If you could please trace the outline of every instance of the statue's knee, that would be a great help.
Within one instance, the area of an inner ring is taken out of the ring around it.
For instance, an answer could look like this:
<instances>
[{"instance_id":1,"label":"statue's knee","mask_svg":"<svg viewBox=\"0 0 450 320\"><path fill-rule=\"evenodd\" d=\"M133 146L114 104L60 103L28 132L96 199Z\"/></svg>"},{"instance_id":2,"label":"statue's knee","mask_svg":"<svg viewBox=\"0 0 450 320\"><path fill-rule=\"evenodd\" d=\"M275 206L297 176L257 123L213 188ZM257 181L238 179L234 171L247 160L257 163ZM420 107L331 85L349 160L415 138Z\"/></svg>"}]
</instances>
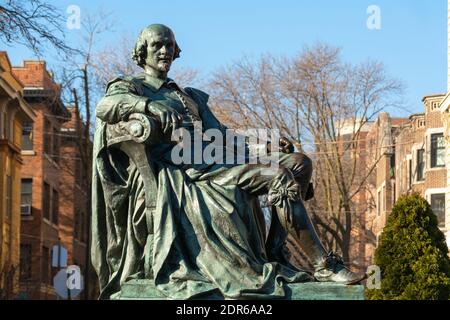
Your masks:
<instances>
[{"instance_id":1,"label":"statue's knee","mask_svg":"<svg viewBox=\"0 0 450 320\"><path fill-rule=\"evenodd\" d=\"M274 178L274 180L277 180L282 183L287 183L288 181L295 180L295 176L293 174L292 170L283 166L279 166L276 170L276 174Z\"/></svg>"},{"instance_id":2,"label":"statue's knee","mask_svg":"<svg viewBox=\"0 0 450 320\"><path fill-rule=\"evenodd\" d=\"M301 199L301 188L294 176L292 172L288 168L282 167L277 168L277 173L272 180L270 184L268 198L271 204L276 206L280 206L284 200L297 201Z\"/></svg>"},{"instance_id":3,"label":"statue's knee","mask_svg":"<svg viewBox=\"0 0 450 320\"><path fill-rule=\"evenodd\" d=\"M313 165L312 161L307 155L300 153L294 153L289 156L291 156L293 165L291 170L296 177L300 175L307 177L307 176L311 176L313 171Z\"/></svg>"}]
</instances>

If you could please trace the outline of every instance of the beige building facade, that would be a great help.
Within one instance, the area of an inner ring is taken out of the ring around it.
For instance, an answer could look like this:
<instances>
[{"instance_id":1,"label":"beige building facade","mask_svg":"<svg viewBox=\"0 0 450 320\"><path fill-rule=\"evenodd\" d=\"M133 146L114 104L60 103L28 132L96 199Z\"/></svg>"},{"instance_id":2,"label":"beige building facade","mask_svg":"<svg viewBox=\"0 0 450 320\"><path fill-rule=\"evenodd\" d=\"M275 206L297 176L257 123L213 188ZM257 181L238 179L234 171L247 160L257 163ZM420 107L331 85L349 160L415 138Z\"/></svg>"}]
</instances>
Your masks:
<instances>
[{"instance_id":1,"label":"beige building facade","mask_svg":"<svg viewBox=\"0 0 450 320\"><path fill-rule=\"evenodd\" d=\"M367 193L368 207L366 214L366 264L370 265L373 261L374 252L393 206L400 196L417 192L423 196L430 204L438 219L439 228L446 234L448 244L450 245L448 237L450 228L449 205L449 183L447 174L449 158L447 144L445 138L444 117L440 109L441 102L447 97L443 94L430 95L423 98L424 113L414 114L407 118L392 118L386 113L381 113L368 134L368 146L369 154L368 161L376 164L368 183Z\"/></svg>"},{"instance_id":2,"label":"beige building facade","mask_svg":"<svg viewBox=\"0 0 450 320\"><path fill-rule=\"evenodd\" d=\"M445 161L447 170L446 175L446 185L450 187L450 0L448 0L448 57L447 76L448 80L447 87L447 93L441 102L439 108L442 115L443 123L443 128L445 143ZM446 193L445 201L446 221L446 234L447 244L450 245L450 191L447 186Z\"/></svg>"},{"instance_id":3,"label":"beige building facade","mask_svg":"<svg viewBox=\"0 0 450 320\"><path fill-rule=\"evenodd\" d=\"M418 192L429 202L438 218L439 227L445 233L449 231L448 220L448 211L445 206L448 190L447 177L446 152L446 145L444 135L443 117L440 111L439 107L445 95L436 95L426 96L423 100L425 113L411 116L408 124L399 135L397 140L398 146L397 158L398 164L396 178L396 182L397 188L396 197L413 192Z\"/></svg>"},{"instance_id":4,"label":"beige building facade","mask_svg":"<svg viewBox=\"0 0 450 320\"><path fill-rule=\"evenodd\" d=\"M397 137L399 133L403 128L408 119L402 118L393 118L387 113L380 113L379 118L375 121L367 135L368 167L373 168L373 172L368 178L366 191L367 209L365 216L366 221L365 262L366 266L371 265L373 261L373 255L382 231L386 223L387 218L391 211L396 198L396 176L397 172L396 153Z\"/></svg>"},{"instance_id":5,"label":"beige building facade","mask_svg":"<svg viewBox=\"0 0 450 320\"><path fill-rule=\"evenodd\" d=\"M19 285L19 257L21 214L20 200L21 196L21 172L23 165L23 158L21 154L23 147L23 136L27 134L26 127L34 122L36 115L25 100L23 95L24 87L18 78L13 75L10 61L5 51L0 51L0 299L11 299L18 293Z\"/></svg>"}]
</instances>

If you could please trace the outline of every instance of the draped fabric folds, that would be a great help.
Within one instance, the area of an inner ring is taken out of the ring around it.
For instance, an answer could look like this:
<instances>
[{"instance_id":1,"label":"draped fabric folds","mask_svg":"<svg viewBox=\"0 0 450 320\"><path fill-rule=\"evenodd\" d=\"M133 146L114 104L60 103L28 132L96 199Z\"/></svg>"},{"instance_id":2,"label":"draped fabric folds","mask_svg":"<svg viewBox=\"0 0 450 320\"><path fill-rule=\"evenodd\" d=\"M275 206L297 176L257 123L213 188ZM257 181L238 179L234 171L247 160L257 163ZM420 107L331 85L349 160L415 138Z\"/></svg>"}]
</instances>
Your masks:
<instances>
[{"instance_id":1,"label":"draped fabric folds","mask_svg":"<svg viewBox=\"0 0 450 320\"><path fill-rule=\"evenodd\" d=\"M146 214L144 185L140 174L132 162L120 151L106 147L105 123L98 119L94 143L92 235L92 262L99 276L101 299L108 299L119 293L122 284L132 279L153 279L157 289L170 299L203 298L217 296L233 299L242 298L282 298L286 296L286 283L312 281L310 275L305 272L291 269L276 262L269 262L266 254L263 215L256 198L234 185L219 185L210 178L224 170L221 166L214 166L202 172L191 170L186 171L161 159L153 162L158 182L156 208L151 226Z\"/></svg>"}]
</instances>

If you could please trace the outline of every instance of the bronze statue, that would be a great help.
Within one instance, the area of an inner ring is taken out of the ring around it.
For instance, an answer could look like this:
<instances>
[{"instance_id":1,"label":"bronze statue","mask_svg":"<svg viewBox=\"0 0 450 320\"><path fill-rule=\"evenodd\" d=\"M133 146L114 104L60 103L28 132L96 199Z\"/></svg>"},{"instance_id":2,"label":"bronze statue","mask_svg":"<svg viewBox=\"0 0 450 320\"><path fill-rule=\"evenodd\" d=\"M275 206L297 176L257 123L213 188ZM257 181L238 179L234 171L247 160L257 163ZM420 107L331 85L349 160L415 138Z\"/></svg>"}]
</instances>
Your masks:
<instances>
[{"instance_id":1,"label":"bronze statue","mask_svg":"<svg viewBox=\"0 0 450 320\"><path fill-rule=\"evenodd\" d=\"M137 279L148 279L163 296L174 299L214 297L229 298L282 298L286 296L286 286L290 283L315 281L353 284L362 279L345 267L342 261L336 254L327 252L321 244L303 204L312 194L311 184L312 162L306 155L294 152L292 144L286 138L280 138L280 152L271 152L270 157L277 159L276 167L263 163L234 163L195 161L195 149L186 162L176 163L173 159L174 143L172 133L180 129L194 136L197 129L203 132L212 129L219 130L225 137L227 128L219 122L208 107L208 94L193 88L181 88L167 76L173 60L179 57L181 51L171 30L164 25L154 24L144 29L140 35L132 57L145 72L136 77L125 76L116 78L109 83L105 95L97 105L94 159L92 236L92 262L100 278L101 298L111 298L118 294L124 284ZM293 236L306 254L315 264L315 270L311 273L291 265L281 253L288 233ZM273 209L270 230L266 240L264 219L258 200L260 195L267 195ZM202 141L201 150L207 148L210 142ZM250 157L249 149L245 146L245 160Z\"/></svg>"}]
</instances>

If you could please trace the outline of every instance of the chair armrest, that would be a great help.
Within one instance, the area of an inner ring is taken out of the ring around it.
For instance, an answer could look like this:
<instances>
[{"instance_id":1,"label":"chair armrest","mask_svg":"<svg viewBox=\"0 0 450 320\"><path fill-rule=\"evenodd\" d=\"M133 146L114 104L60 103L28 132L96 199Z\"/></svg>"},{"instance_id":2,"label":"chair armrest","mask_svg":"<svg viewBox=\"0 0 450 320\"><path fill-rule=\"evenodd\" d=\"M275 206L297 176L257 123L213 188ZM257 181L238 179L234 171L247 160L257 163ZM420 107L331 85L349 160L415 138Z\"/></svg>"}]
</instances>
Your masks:
<instances>
[{"instance_id":1,"label":"chair armrest","mask_svg":"<svg viewBox=\"0 0 450 320\"><path fill-rule=\"evenodd\" d=\"M143 114L135 113L130 115L127 121L123 121L112 125L107 124L106 131L106 143L108 148L119 149L125 153L136 166L142 178L144 184L147 227L149 234L153 234L153 214L156 208L157 192L157 175L153 168L151 155L147 147L154 144L160 143L160 125L155 119Z\"/></svg>"},{"instance_id":2,"label":"chair armrest","mask_svg":"<svg viewBox=\"0 0 450 320\"><path fill-rule=\"evenodd\" d=\"M122 142L131 141L138 143L147 144L149 145L154 144L160 141L160 130L158 122L153 118L141 113L134 113L129 116L128 121L122 121L116 124L107 126L106 134L107 138L107 145L110 146L121 144Z\"/></svg>"}]
</instances>

